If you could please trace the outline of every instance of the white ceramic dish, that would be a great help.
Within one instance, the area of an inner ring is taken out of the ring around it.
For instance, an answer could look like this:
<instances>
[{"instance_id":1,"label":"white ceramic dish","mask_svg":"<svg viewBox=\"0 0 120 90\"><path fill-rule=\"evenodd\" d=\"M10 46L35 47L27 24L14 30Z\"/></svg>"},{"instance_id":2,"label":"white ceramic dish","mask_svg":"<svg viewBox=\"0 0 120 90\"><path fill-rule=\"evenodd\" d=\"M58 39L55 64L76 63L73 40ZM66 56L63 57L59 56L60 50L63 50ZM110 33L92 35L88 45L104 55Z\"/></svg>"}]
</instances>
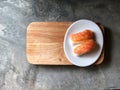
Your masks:
<instances>
[{"instance_id":1,"label":"white ceramic dish","mask_svg":"<svg viewBox=\"0 0 120 90\"><path fill-rule=\"evenodd\" d=\"M97 61L102 51L103 45L103 35L101 30L97 24L92 21L84 19L80 20L79 20L73 23L68 29L65 35L64 40L64 51L66 56L71 63L77 66L84 67L91 65ZM96 48L91 52L87 54L80 56L76 56L73 54L73 50L74 46L71 42L70 37L70 35L77 32L80 32L86 29L89 29L93 31L94 32L95 40L97 44Z\"/></svg>"}]
</instances>

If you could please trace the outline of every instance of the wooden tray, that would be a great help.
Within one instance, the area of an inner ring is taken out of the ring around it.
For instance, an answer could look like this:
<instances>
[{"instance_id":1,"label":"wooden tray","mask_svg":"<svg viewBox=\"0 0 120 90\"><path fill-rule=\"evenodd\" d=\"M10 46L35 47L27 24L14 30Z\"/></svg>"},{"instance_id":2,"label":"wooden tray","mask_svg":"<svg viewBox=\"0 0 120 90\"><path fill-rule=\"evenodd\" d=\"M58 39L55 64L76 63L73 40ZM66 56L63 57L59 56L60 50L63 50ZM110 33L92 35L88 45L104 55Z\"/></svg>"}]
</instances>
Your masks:
<instances>
[{"instance_id":1,"label":"wooden tray","mask_svg":"<svg viewBox=\"0 0 120 90\"><path fill-rule=\"evenodd\" d=\"M49 65L72 65L67 59L65 56L63 48L63 42L65 33L67 29L72 23L73 22L33 22L30 24L29 25L27 29L27 45L26 43L27 51L26 49L27 54L27 58L28 62L32 64ZM104 48L103 50L100 57L99 58L95 64L96 65L97 65L101 64L104 59ZM99 25L102 30L104 31L104 27L101 25Z\"/></svg>"}]
</instances>

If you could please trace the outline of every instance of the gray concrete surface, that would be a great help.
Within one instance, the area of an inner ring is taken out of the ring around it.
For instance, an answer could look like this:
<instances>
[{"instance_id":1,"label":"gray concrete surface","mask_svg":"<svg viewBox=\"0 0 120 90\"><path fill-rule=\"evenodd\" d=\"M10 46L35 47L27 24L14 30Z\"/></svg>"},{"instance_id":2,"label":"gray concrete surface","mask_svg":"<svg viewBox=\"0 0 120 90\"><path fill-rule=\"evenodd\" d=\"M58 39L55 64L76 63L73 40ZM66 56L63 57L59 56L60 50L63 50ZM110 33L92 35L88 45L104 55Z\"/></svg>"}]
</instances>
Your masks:
<instances>
[{"instance_id":1,"label":"gray concrete surface","mask_svg":"<svg viewBox=\"0 0 120 90\"><path fill-rule=\"evenodd\" d=\"M0 90L107 90L120 89L120 1L118 0L82 0L0 0ZM106 28L106 36L105 45L106 49L105 60L102 65L96 66L92 66L84 68L82 68L74 66L39 66L31 65L27 62L26 53L26 29L29 23L35 21L75 21L83 18L86 19L94 20L93 21L102 23Z\"/></svg>"}]
</instances>

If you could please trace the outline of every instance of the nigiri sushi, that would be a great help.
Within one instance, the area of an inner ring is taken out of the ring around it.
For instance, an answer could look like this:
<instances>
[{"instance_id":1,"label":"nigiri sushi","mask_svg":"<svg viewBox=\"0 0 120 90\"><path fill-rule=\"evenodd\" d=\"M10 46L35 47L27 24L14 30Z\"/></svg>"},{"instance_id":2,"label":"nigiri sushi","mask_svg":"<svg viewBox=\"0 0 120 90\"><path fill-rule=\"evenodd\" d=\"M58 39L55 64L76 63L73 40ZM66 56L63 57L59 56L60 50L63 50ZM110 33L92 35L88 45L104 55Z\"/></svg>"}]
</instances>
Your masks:
<instances>
[{"instance_id":1,"label":"nigiri sushi","mask_svg":"<svg viewBox=\"0 0 120 90\"><path fill-rule=\"evenodd\" d=\"M79 55L81 55L91 52L94 48L96 44L96 42L92 39L90 39L85 42L76 46L74 49L74 54Z\"/></svg>"},{"instance_id":2,"label":"nigiri sushi","mask_svg":"<svg viewBox=\"0 0 120 90\"><path fill-rule=\"evenodd\" d=\"M74 44L83 42L89 40L87 39L92 39L93 37L93 32L90 30L84 30L84 31L73 34L72 33L70 37L71 39L71 40Z\"/></svg>"}]
</instances>

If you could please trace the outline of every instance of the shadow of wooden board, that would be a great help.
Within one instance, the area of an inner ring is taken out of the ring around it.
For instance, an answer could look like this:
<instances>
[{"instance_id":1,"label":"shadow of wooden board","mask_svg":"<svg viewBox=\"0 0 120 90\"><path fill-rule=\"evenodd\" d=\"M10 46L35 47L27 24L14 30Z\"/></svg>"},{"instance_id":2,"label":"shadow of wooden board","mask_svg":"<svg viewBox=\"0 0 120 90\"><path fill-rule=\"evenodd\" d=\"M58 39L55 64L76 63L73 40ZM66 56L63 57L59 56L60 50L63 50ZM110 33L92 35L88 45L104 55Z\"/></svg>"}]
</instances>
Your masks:
<instances>
[{"instance_id":1,"label":"shadow of wooden board","mask_svg":"<svg viewBox=\"0 0 120 90\"><path fill-rule=\"evenodd\" d=\"M64 36L68 27L73 23L71 22L33 22L30 24L29 25L27 29L27 35L26 50L27 58L28 62L32 64L43 65L73 65L72 63L68 61L64 53L63 46ZM103 50L99 58L94 64L94 65L98 65L102 63L104 59L104 47ZM104 28L100 23L99 25L102 31L104 32Z\"/></svg>"}]
</instances>

